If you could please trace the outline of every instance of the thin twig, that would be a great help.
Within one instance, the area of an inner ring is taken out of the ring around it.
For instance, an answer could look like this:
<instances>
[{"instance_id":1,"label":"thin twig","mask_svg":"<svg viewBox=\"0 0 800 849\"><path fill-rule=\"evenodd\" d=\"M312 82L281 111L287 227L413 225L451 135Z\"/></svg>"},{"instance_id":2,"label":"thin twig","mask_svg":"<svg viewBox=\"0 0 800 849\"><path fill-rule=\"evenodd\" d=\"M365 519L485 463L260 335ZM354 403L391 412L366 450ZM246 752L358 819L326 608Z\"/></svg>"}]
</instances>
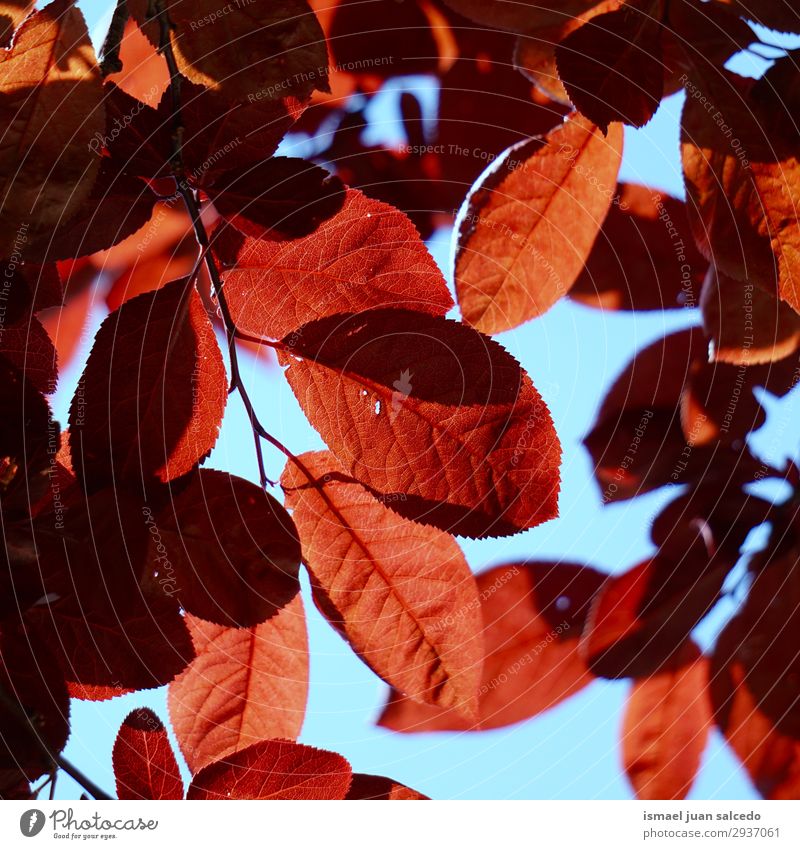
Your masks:
<instances>
[{"instance_id":1,"label":"thin twig","mask_svg":"<svg viewBox=\"0 0 800 849\"><path fill-rule=\"evenodd\" d=\"M52 750L48 744L37 731L33 722L20 703L9 694L4 688L0 686L0 703L7 711L16 716L19 722L28 730L30 737L45 758L55 767L62 770L70 776L97 800L108 800L112 798L101 789L90 779L62 755Z\"/></svg>"},{"instance_id":2,"label":"thin twig","mask_svg":"<svg viewBox=\"0 0 800 849\"><path fill-rule=\"evenodd\" d=\"M266 474L261 438L271 441L266 430L260 421L241 375L236 342L239 333L227 302L220 273L210 249L210 241L203 221L197 193L186 180L182 152L183 130L180 88L181 78L170 40L171 24L162 0L154 0L153 9L159 24L160 39L159 50L166 60L169 72L172 109L172 150L171 159L173 175L180 195L191 219L196 239L201 249L200 261L205 261L226 331L231 372L230 393L238 392L247 413L253 433L260 479L263 488L277 485Z\"/></svg>"},{"instance_id":3,"label":"thin twig","mask_svg":"<svg viewBox=\"0 0 800 849\"><path fill-rule=\"evenodd\" d=\"M117 4L114 10L108 31L100 51L101 59L99 65L101 74L104 78L110 74L121 71L123 66L120 56L121 43L123 38L125 26L129 17L126 0L117 0Z\"/></svg>"}]
</instances>

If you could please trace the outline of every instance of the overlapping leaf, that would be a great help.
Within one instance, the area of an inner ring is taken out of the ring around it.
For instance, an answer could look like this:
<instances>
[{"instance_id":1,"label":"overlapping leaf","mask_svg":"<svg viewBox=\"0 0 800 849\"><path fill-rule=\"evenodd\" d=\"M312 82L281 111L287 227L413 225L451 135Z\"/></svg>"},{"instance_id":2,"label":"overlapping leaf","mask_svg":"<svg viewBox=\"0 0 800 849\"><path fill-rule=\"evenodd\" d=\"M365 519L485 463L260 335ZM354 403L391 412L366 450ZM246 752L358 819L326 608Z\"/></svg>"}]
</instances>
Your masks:
<instances>
[{"instance_id":1,"label":"overlapping leaf","mask_svg":"<svg viewBox=\"0 0 800 849\"><path fill-rule=\"evenodd\" d=\"M434 316L397 309L383 309L338 316L305 325L288 339L279 356L288 380L306 415L349 474L386 499L387 504L402 515L466 536L505 535L540 524L557 514L560 448L546 405L516 361L497 343L464 325Z\"/></svg>"},{"instance_id":2,"label":"overlapping leaf","mask_svg":"<svg viewBox=\"0 0 800 849\"><path fill-rule=\"evenodd\" d=\"M628 698L621 734L624 768L639 800L685 799L697 775L712 720L710 699L707 692L708 664L693 643L687 643L677 668L665 670L634 683Z\"/></svg>"},{"instance_id":3,"label":"overlapping leaf","mask_svg":"<svg viewBox=\"0 0 800 849\"><path fill-rule=\"evenodd\" d=\"M49 232L57 228L78 211L89 196L101 161L89 145L96 132L102 134L105 124L99 72L82 13L68 0L56 0L27 19L16 34L12 49L0 53L0 119L5 128L0 156L2 210L0 214L3 230L0 253L8 256L36 232Z\"/></svg>"},{"instance_id":4,"label":"overlapping leaf","mask_svg":"<svg viewBox=\"0 0 800 849\"><path fill-rule=\"evenodd\" d=\"M187 669L170 684L169 695L170 717L182 751L190 769L195 772L221 758L226 757L266 738L297 738L302 727L308 688L308 649L302 598L298 596L273 618L259 625L248 628L227 628L187 616L197 655Z\"/></svg>"},{"instance_id":5,"label":"overlapping leaf","mask_svg":"<svg viewBox=\"0 0 800 849\"><path fill-rule=\"evenodd\" d=\"M308 236L284 241L261 240L244 237L227 227L214 237L213 248L224 270L225 292L235 321L241 330L258 336L282 338L308 322L337 314L390 306L442 316L453 304L443 278L412 224L402 213L355 190L348 190L342 209Z\"/></svg>"},{"instance_id":6,"label":"overlapping leaf","mask_svg":"<svg viewBox=\"0 0 800 849\"><path fill-rule=\"evenodd\" d=\"M584 118L574 117L545 137L516 145L487 172L467 200L463 210L455 261L455 278L459 303L465 320L484 332L494 333L512 328L546 311L571 288L583 266L614 196L622 149L622 128L614 124L607 138Z\"/></svg>"},{"instance_id":7,"label":"overlapping leaf","mask_svg":"<svg viewBox=\"0 0 800 849\"><path fill-rule=\"evenodd\" d=\"M127 302L106 319L100 329L69 411L75 469L89 490L118 479L167 481L185 474L210 451L216 441L226 401L227 389L223 360L210 322L192 282L183 279Z\"/></svg>"},{"instance_id":8,"label":"overlapping leaf","mask_svg":"<svg viewBox=\"0 0 800 849\"><path fill-rule=\"evenodd\" d=\"M392 730L410 733L449 730L484 730L511 725L537 715L553 707L588 685L593 678L577 649L591 601L603 582L605 576L590 567L561 563L513 563L495 567L477 576L483 626L485 653L480 689L478 722L472 722L455 712L416 703L396 692L392 692L378 723ZM448 623L458 614L451 614Z\"/></svg>"},{"instance_id":9,"label":"overlapping leaf","mask_svg":"<svg viewBox=\"0 0 800 849\"><path fill-rule=\"evenodd\" d=\"M482 654L479 603L474 579L456 542L445 533L401 518L348 476L329 453L302 454L299 463L289 465L282 479L287 502L299 531L317 605L361 657L377 674L417 701L452 707L470 717L476 713Z\"/></svg>"},{"instance_id":10,"label":"overlapping leaf","mask_svg":"<svg viewBox=\"0 0 800 849\"><path fill-rule=\"evenodd\" d=\"M149 534L149 553L152 565L150 580L153 586L177 598L185 610L197 617L229 627L251 627L267 620L293 599L299 591L300 544L292 522L285 510L277 501L254 484L219 471L202 469L176 485L167 504L155 513L151 510L145 517Z\"/></svg>"},{"instance_id":11,"label":"overlapping leaf","mask_svg":"<svg viewBox=\"0 0 800 849\"><path fill-rule=\"evenodd\" d=\"M289 800L344 799L352 780L352 771L346 760L338 754L287 741L277 740L264 740L206 767L194 776L187 795L189 800L250 799L275 799Z\"/></svg>"}]
</instances>

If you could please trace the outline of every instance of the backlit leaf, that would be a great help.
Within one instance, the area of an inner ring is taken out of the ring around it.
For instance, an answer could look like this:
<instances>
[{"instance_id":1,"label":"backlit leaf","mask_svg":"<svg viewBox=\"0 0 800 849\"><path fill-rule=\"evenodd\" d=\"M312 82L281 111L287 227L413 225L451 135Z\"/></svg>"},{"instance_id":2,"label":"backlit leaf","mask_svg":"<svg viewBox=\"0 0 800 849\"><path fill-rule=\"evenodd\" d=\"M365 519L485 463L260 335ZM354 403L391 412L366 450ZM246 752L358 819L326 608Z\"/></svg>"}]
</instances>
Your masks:
<instances>
[{"instance_id":1,"label":"backlit leaf","mask_svg":"<svg viewBox=\"0 0 800 849\"><path fill-rule=\"evenodd\" d=\"M556 49L556 59L559 75L572 102L589 119L606 131L611 121L620 121L639 128L650 120L658 107L664 91L664 67L662 61L662 26L660 20L660 7L664 4L660 2L627 3L621 9L593 17L565 38Z\"/></svg>"},{"instance_id":2,"label":"backlit leaf","mask_svg":"<svg viewBox=\"0 0 800 849\"><path fill-rule=\"evenodd\" d=\"M223 360L210 322L194 287L186 279L176 280L159 290L128 301L102 322L70 408L71 440L76 471L90 489L116 479L167 481L187 473L215 444L227 397L227 387Z\"/></svg>"},{"instance_id":3,"label":"backlit leaf","mask_svg":"<svg viewBox=\"0 0 800 849\"><path fill-rule=\"evenodd\" d=\"M712 721L710 700L707 693L708 663L693 643L687 643L678 668L665 670L635 682L628 697L621 734L624 768L638 798L645 800L684 799L696 778Z\"/></svg>"},{"instance_id":4,"label":"backlit leaf","mask_svg":"<svg viewBox=\"0 0 800 849\"><path fill-rule=\"evenodd\" d=\"M266 738L297 738L302 727L308 690L308 650L305 619L301 597L297 596L273 618L259 625L248 628L227 628L187 616L187 623L191 631L197 655L188 668L171 683L169 689L170 717L182 751L191 771L195 772L221 758L226 757Z\"/></svg>"},{"instance_id":5,"label":"backlit leaf","mask_svg":"<svg viewBox=\"0 0 800 849\"><path fill-rule=\"evenodd\" d=\"M486 172L462 208L455 262L455 277L459 304L465 320L485 333L505 331L545 312L570 289L581 271L614 196L622 149L622 127L615 125L606 137L583 117L574 117L542 139L534 139L510 148L502 159Z\"/></svg>"},{"instance_id":6,"label":"backlit leaf","mask_svg":"<svg viewBox=\"0 0 800 849\"><path fill-rule=\"evenodd\" d=\"M185 792L177 763L163 723L150 708L138 708L127 715L121 726L114 744L112 758L118 798L132 800L182 799Z\"/></svg>"},{"instance_id":7,"label":"backlit leaf","mask_svg":"<svg viewBox=\"0 0 800 849\"><path fill-rule=\"evenodd\" d=\"M455 708L469 716L476 712L482 653L477 592L474 579L455 540L440 531L403 519L344 474L332 455L323 452L301 455L300 465L289 464L281 481L300 536L317 606L374 672L416 700Z\"/></svg>"},{"instance_id":8,"label":"backlit leaf","mask_svg":"<svg viewBox=\"0 0 800 849\"><path fill-rule=\"evenodd\" d=\"M16 35L11 49L0 52L0 121L4 127L0 166L3 177L0 187L2 199L0 253L9 256L21 237L26 241L35 232L52 231L76 213L89 195L101 161L89 144L95 133L102 134L105 124L100 77L93 50L82 14L69 0L56 0L27 19Z\"/></svg>"},{"instance_id":9,"label":"backlit leaf","mask_svg":"<svg viewBox=\"0 0 800 849\"><path fill-rule=\"evenodd\" d=\"M150 537L149 551L153 567L150 577L152 585L177 598L185 610L197 617L229 627L250 627L265 621L292 600L299 591L300 544L292 522L282 505L255 484L217 470L201 469L176 485L168 503L156 512L150 511L145 517Z\"/></svg>"},{"instance_id":10,"label":"backlit leaf","mask_svg":"<svg viewBox=\"0 0 800 849\"><path fill-rule=\"evenodd\" d=\"M415 703L395 692L391 693L378 724L395 731L411 733L447 730L484 730L512 725L548 710L587 686L593 678L577 649L591 601L606 577L589 567L570 564L537 562L497 566L478 575L477 580L482 615L485 652L479 702L479 722L471 722L457 713Z\"/></svg>"},{"instance_id":11,"label":"backlit leaf","mask_svg":"<svg viewBox=\"0 0 800 849\"><path fill-rule=\"evenodd\" d=\"M439 270L410 221L400 212L355 190L348 190L341 211L322 223L310 236L280 241L246 238L227 227L214 236L213 249L223 268L226 294L236 325L249 334L280 339L310 321L339 313L359 311L381 307L394 307L442 316L452 305L452 300Z\"/></svg>"},{"instance_id":12,"label":"backlit leaf","mask_svg":"<svg viewBox=\"0 0 800 849\"><path fill-rule=\"evenodd\" d=\"M277 799L290 800L344 799L351 783L352 771L346 760L338 754L287 741L277 740L264 740L204 768L193 779L186 797L191 800L234 799Z\"/></svg>"},{"instance_id":13,"label":"backlit leaf","mask_svg":"<svg viewBox=\"0 0 800 849\"><path fill-rule=\"evenodd\" d=\"M539 524L557 515L560 446L546 405L516 361L493 340L464 325L435 316L395 309L382 309L354 315L340 315L306 325L288 339L279 357L289 382L306 415L348 473L382 497L390 507L405 516L466 536L507 535Z\"/></svg>"}]
</instances>

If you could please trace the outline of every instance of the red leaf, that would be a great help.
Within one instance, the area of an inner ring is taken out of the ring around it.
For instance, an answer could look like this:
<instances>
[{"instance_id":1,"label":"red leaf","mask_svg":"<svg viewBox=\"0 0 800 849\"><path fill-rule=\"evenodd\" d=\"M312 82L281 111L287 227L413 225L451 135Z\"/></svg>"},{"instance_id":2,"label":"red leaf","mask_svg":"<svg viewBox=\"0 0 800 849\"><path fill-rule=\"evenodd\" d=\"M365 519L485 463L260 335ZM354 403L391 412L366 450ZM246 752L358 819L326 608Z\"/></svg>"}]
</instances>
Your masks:
<instances>
[{"instance_id":1,"label":"red leaf","mask_svg":"<svg viewBox=\"0 0 800 849\"><path fill-rule=\"evenodd\" d=\"M42 599L25 613L26 621L38 630L61 667L73 698L104 699L128 690L155 687L168 683L193 657L191 639L176 602L164 593L141 587L149 536L139 502L121 492L106 489L69 506L56 525L52 516L40 515L34 524L36 549L44 582Z\"/></svg>"},{"instance_id":2,"label":"red leaf","mask_svg":"<svg viewBox=\"0 0 800 849\"><path fill-rule=\"evenodd\" d=\"M265 738L297 738L302 727L308 691L308 651L305 618L300 595L269 621L253 627L241 629L227 628L187 616L197 655L188 668L171 683L169 689L170 717L183 754L191 771L195 772L219 759L241 750Z\"/></svg>"},{"instance_id":3,"label":"red leaf","mask_svg":"<svg viewBox=\"0 0 800 849\"><path fill-rule=\"evenodd\" d=\"M517 40L514 56L515 66L546 96L562 104L571 105L570 99L559 76L556 64L555 51L559 43L593 17L605 13L614 11L622 5L625 0L599 0L581 11L575 16L565 15L559 19L534 28L527 28L526 33Z\"/></svg>"},{"instance_id":4,"label":"red leaf","mask_svg":"<svg viewBox=\"0 0 800 849\"><path fill-rule=\"evenodd\" d=\"M497 566L477 576L483 622L485 650L479 705L479 723L475 724L452 712L417 704L392 692L378 724L395 731L410 732L453 730L484 730L508 726L540 714L573 695L592 681L592 676L578 652L578 646L591 600L606 577L592 568L565 563L522 563Z\"/></svg>"},{"instance_id":5,"label":"red leaf","mask_svg":"<svg viewBox=\"0 0 800 849\"><path fill-rule=\"evenodd\" d=\"M202 769L193 779L186 797L191 800L231 799L296 799L300 800L345 799L352 777L352 771L346 760L338 754L287 741L265 740Z\"/></svg>"},{"instance_id":6,"label":"red leaf","mask_svg":"<svg viewBox=\"0 0 800 849\"><path fill-rule=\"evenodd\" d=\"M747 366L773 362L794 354L800 346L800 316L787 304L779 300L776 295L751 283L735 280L710 267L703 286L700 303L702 310L704 331L710 340L712 358L717 361L736 365Z\"/></svg>"},{"instance_id":7,"label":"red leaf","mask_svg":"<svg viewBox=\"0 0 800 849\"><path fill-rule=\"evenodd\" d=\"M800 791L800 741L777 730L772 720L761 711L754 696L745 685L746 672L741 661L737 656L746 633L738 620L733 619L723 631L718 640L713 656L709 675L711 696L716 722L761 795L768 799L796 800Z\"/></svg>"},{"instance_id":8,"label":"red leaf","mask_svg":"<svg viewBox=\"0 0 800 849\"><path fill-rule=\"evenodd\" d=\"M621 126L614 125L607 138L596 127L580 116L571 118L542 139L536 138L512 147L483 176L464 203L455 260L455 276L458 299L464 319L485 333L505 331L545 312L570 289L580 273L612 201L620 165L623 136Z\"/></svg>"},{"instance_id":9,"label":"red leaf","mask_svg":"<svg viewBox=\"0 0 800 849\"><path fill-rule=\"evenodd\" d=\"M30 315L18 324L4 327L0 333L0 352L11 364L15 366L36 389L44 394L51 394L55 391L58 377L57 353L52 341L41 323L34 316Z\"/></svg>"},{"instance_id":10,"label":"red leaf","mask_svg":"<svg viewBox=\"0 0 800 849\"><path fill-rule=\"evenodd\" d=\"M346 797L349 800L428 800L429 798L415 790L386 777L357 773L353 775L352 783Z\"/></svg>"},{"instance_id":11,"label":"red leaf","mask_svg":"<svg viewBox=\"0 0 800 849\"><path fill-rule=\"evenodd\" d=\"M797 154L797 130L789 116L796 114L798 71L791 56L778 61L763 78L755 82L733 75L699 70L687 76L687 99L682 119L682 156L692 226L698 246L722 273L740 280L750 280L779 295L795 309L800 309L800 226L797 221L796 197L800 176L800 161Z\"/></svg>"},{"instance_id":12,"label":"red leaf","mask_svg":"<svg viewBox=\"0 0 800 849\"><path fill-rule=\"evenodd\" d=\"M5 411L0 421L0 493L4 518L8 520L29 517L33 505L37 504L50 490L51 459L58 446L59 426L53 422L47 401L4 356L0 356L0 406Z\"/></svg>"},{"instance_id":13,"label":"red leaf","mask_svg":"<svg viewBox=\"0 0 800 849\"><path fill-rule=\"evenodd\" d=\"M349 473L384 499L399 514L466 536L507 535L539 524L557 515L560 448L547 407L518 363L497 343L466 326L438 317L393 308L331 318L306 325L288 340L288 351L279 354L286 376L307 417Z\"/></svg>"},{"instance_id":14,"label":"red leaf","mask_svg":"<svg viewBox=\"0 0 800 849\"><path fill-rule=\"evenodd\" d=\"M151 585L178 599L187 612L208 621L229 627L250 627L265 621L291 601L299 591L300 544L293 523L282 506L255 484L219 471L202 469L176 484L166 505L156 512L148 509L144 519L150 538Z\"/></svg>"},{"instance_id":15,"label":"red leaf","mask_svg":"<svg viewBox=\"0 0 800 849\"><path fill-rule=\"evenodd\" d=\"M33 780L51 768L52 764L41 748L42 743L57 754L65 747L69 732L69 699L64 681L57 664L34 632L5 623L0 630L0 686L6 699L18 709L14 709L0 702L0 770L20 770L28 779Z\"/></svg>"},{"instance_id":16,"label":"red leaf","mask_svg":"<svg viewBox=\"0 0 800 849\"><path fill-rule=\"evenodd\" d=\"M0 121L5 129L0 157L0 195L3 199L0 255L9 256L36 233L49 235L78 211L89 195L100 161L89 145L95 132L101 132L105 126L100 77L83 16L70 0L56 0L27 18L15 35L12 47L0 53L0 90L2 97Z\"/></svg>"},{"instance_id":17,"label":"red leaf","mask_svg":"<svg viewBox=\"0 0 800 849\"><path fill-rule=\"evenodd\" d=\"M436 73L439 51L435 35L423 4L415 0L398 3L370 3L366 5L358 0L339 0L334 9L327 36L334 67L352 71L361 77L381 79L394 76ZM398 51L398 44L402 44L402 50Z\"/></svg>"},{"instance_id":18,"label":"red leaf","mask_svg":"<svg viewBox=\"0 0 800 849\"><path fill-rule=\"evenodd\" d=\"M681 560L675 561L663 556L646 561L619 575L611 576L593 602L581 648L591 671L604 678L647 677L666 668L672 669L681 663L680 651L690 633L718 601L729 566L710 560L700 539Z\"/></svg>"},{"instance_id":19,"label":"red leaf","mask_svg":"<svg viewBox=\"0 0 800 849\"><path fill-rule=\"evenodd\" d=\"M707 693L708 665L695 645L689 641L681 653L680 665L636 682L630 691L621 732L624 768L638 798L644 800L685 799L697 775L712 719L710 701Z\"/></svg>"},{"instance_id":20,"label":"red leaf","mask_svg":"<svg viewBox=\"0 0 800 849\"><path fill-rule=\"evenodd\" d=\"M446 0L447 5L468 18L488 27L496 27L513 31L524 32L530 29L560 23L564 18L578 15L599 4L600 0L521 0L521 2L487 2L487 0Z\"/></svg>"},{"instance_id":21,"label":"red leaf","mask_svg":"<svg viewBox=\"0 0 800 849\"><path fill-rule=\"evenodd\" d=\"M117 794L120 800L175 800L183 798L184 790L178 766L164 726L156 714L148 708L138 708L130 713L124 720L114 743L112 758Z\"/></svg>"},{"instance_id":22,"label":"red leaf","mask_svg":"<svg viewBox=\"0 0 800 849\"><path fill-rule=\"evenodd\" d=\"M708 262L695 247L684 203L660 192L638 184L624 183L618 186L617 195L583 269L570 292L570 297L586 305L611 310L661 310L670 308L696 306Z\"/></svg>"},{"instance_id":23,"label":"red leaf","mask_svg":"<svg viewBox=\"0 0 800 849\"><path fill-rule=\"evenodd\" d=\"M274 154L282 138L302 112L305 106L294 98L282 97L276 101L257 98L258 91L243 102L235 102L216 92L181 78L181 116L184 126L182 154L187 179L195 185L204 185L229 169L254 167ZM148 179L171 176L172 93L166 90L155 109L137 102L116 87L107 87L109 119L105 142L114 160L128 173ZM119 131L120 122L125 128L124 132Z\"/></svg>"},{"instance_id":24,"label":"red leaf","mask_svg":"<svg viewBox=\"0 0 800 849\"><path fill-rule=\"evenodd\" d=\"M297 465L289 464L281 481L301 537L304 559L309 569L316 604L365 662L381 677L417 700L454 708L470 716L476 712L482 650L477 595L474 579L456 542L445 533L404 520L371 496L360 484L344 475L332 455L324 452L302 455ZM448 615L457 618L452 625L446 623Z\"/></svg>"},{"instance_id":25,"label":"red leaf","mask_svg":"<svg viewBox=\"0 0 800 849\"><path fill-rule=\"evenodd\" d=\"M228 393L223 360L210 322L194 287L186 279L174 281L163 288L127 301L102 323L70 409L71 442L76 472L88 488L95 489L113 480L170 480L186 473L212 449L218 434Z\"/></svg>"},{"instance_id":26,"label":"red leaf","mask_svg":"<svg viewBox=\"0 0 800 849\"><path fill-rule=\"evenodd\" d=\"M345 199L344 187L340 179L318 166L300 159L274 156L258 165L224 171L206 190L219 213L243 233L256 239L273 238L297 238L309 235L340 210Z\"/></svg>"},{"instance_id":27,"label":"red leaf","mask_svg":"<svg viewBox=\"0 0 800 849\"><path fill-rule=\"evenodd\" d=\"M257 336L282 338L307 322L345 312L356 312L379 307L395 307L442 315L453 305L441 273L406 216L383 203L369 199L358 191L348 189L343 207L337 214L325 221L310 236L284 241L273 241L244 238L227 227L214 236L213 249L223 268L230 268L224 274L225 291L235 323L243 331Z\"/></svg>"}]
</instances>

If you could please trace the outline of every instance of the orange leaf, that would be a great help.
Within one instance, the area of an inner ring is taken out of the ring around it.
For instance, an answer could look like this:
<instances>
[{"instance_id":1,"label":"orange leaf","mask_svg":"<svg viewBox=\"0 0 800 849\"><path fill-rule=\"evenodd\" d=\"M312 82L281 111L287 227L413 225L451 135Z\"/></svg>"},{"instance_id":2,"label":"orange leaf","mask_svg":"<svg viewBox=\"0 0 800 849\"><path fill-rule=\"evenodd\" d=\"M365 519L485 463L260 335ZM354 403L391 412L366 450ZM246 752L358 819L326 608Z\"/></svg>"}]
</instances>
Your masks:
<instances>
[{"instance_id":1,"label":"orange leaf","mask_svg":"<svg viewBox=\"0 0 800 849\"><path fill-rule=\"evenodd\" d=\"M477 536L507 535L539 524L557 515L560 446L548 409L519 364L500 345L467 326L435 316L398 309L382 309L351 315L340 315L306 325L289 338L279 356L289 382L305 413L350 475L384 497L388 505L402 515L460 535Z\"/></svg>"},{"instance_id":2,"label":"orange leaf","mask_svg":"<svg viewBox=\"0 0 800 849\"><path fill-rule=\"evenodd\" d=\"M735 280L710 267L701 294L701 304L704 329L711 342L713 359L726 363L745 366L772 362L793 355L800 345L800 315L773 294L751 283Z\"/></svg>"},{"instance_id":3,"label":"orange leaf","mask_svg":"<svg viewBox=\"0 0 800 849\"><path fill-rule=\"evenodd\" d=\"M682 652L681 665L636 682L630 691L623 721L622 742L624 768L639 800L684 799L696 778L712 721L711 707L707 692L708 664L694 644L689 641Z\"/></svg>"},{"instance_id":4,"label":"orange leaf","mask_svg":"<svg viewBox=\"0 0 800 849\"><path fill-rule=\"evenodd\" d=\"M414 703L396 693L392 693L378 723L394 731L409 732L452 730L483 730L508 726L540 714L575 694L590 683L593 677L578 652L578 645L592 598L600 588L605 576L589 567L570 564L540 562L501 565L483 572L477 578L483 624L485 651L479 703L479 724L472 723L456 713Z\"/></svg>"},{"instance_id":5,"label":"orange leaf","mask_svg":"<svg viewBox=\"0 0 800 849\"><path fill-rule=\"evenodd\" d=\"M798 99L791 87L796 85L797 69L791 56L779 61L757 82L729 75L696 72L688 78L681 137L683 163L692 226L698 246L720 272L740 280L748 280L777 294L800 312L800 226L798 222L797 188L800 183L800 159L797 153L797 133L789 117L796 109Z\"/></svg>"},{"instance_id":6,"label":"orange leaf","mask_svg":"<svg viewBox=\"0 0 800 849\"><path fill-rule=\"evenodd\" d=\"M456 542L443 532L402 519L372 496L358 483L342 473L332 454L321 452L302 455L298 465L289 464L281 480L287 502L299 531L317 606L376 674L416 700L455 708L468 715L476 713L482 651L477 593L474 579Z\"/></svg>"},{"instance_id":7,"label":"orange leaf","mask_svg":"<svg viewBox=\"0 0 800 849\"><path fill-rule=\"evenodd\" d=\"M226 757L266 738L297 738L302 727L308 691L308 651L305 618L302 601L299 595L273 618L259 625L243 629L228 628L186 616L197 655L188 668L171 683L169 689L170 717L182 751L191 771L195 772L221 758Z\"/></svg>"},{"instance_id":8,"label":"orange leaf","mask_svg":"<svg viewBox=\"0 0 800 849\"><path fill-rule=\"evenodd\" d=\"M464 319L483 332L492 333L510 329L547 311L558 299L567 293L580 273L614 197L622 149L622 127L614 124L607 137L581 116L571 118L543 139L534 139L512 147L482 178L464 204L455 261L456 290Z\"/></svg>"},{"instance_id":9,"label":"orange leaf","mask_svg":"<svg viewBox=\"0 0 800 849\"><path fill-rule=\"evenodd\" d=\"M282 338L307 322L336 314L389 306L443 315L451 308L452 301L441 273L419 237L413 225L403 213L356 190L347 190L344 205L338 213L324 222L309 236L282 241L247 238L226 227L213 236L213 249L223 268L225 289L233 317L240 329L253 335Z\"/></svg>"}]
</instances>

